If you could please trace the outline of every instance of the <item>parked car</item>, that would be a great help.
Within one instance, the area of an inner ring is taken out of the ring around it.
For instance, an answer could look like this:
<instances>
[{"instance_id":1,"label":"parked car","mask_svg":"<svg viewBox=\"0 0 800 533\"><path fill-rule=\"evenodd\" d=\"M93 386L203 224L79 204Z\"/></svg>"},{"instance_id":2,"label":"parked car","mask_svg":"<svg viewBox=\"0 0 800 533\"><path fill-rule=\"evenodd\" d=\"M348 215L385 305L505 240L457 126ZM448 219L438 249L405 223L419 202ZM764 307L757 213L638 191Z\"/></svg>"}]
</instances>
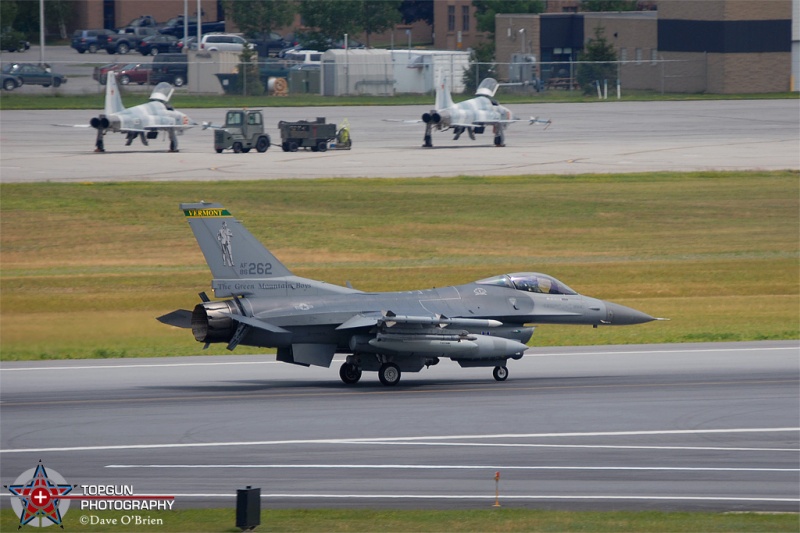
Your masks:
<instances>
[{"instance_id":1,"label":"parked car","mask_svg":"<svg viewBox=\"0 0 800 533\"><path fill-rule=\"evenodd\" d=\"M116 71L116 76L117 80L120 85L127 85L131 83L136 83L140 85L151 82L152 74L152 63L131 63L125 65Z\"/></svg>"},{"instance_id":2,"label":"parked car","mask_svg":"<svg viewBox=\"0 0 800 533\"><path fill-rule=\"evenodd\" d=\"M106 65L98 66L94 67L93 72L93 79L97 81L102 85L105 85L107 82L107 76L110 71L117 71L121 68L127 64L125 63L111 63Z\"/></svg>"},{"instance_id":3,"label":"parked car","mask_svg":"<svg viewBox=\"0 0 800 533\"><path fill-rule=\"evenodd\" d=\"M128 53L131 49L136 48L140 41L144 38L158 33L157 29L150 27L143 26L139 27L131 27L125 28L118 33L111 36L108 44L106 50L110 54L119 54L123 55Z\"/></svg>"},{"instance_id":4,"label":"parked car","mask_svg":"<svg viewBox=\"0 0 800 533\"><path fill-rule=\"evenodd\" d=\"M168 54L160 54L153 59L152 66L151 83L157 83L165 81L177 87L185 85L187 80L188 64L187 56L181 53L170 53Z\"/></svg>"},{"instance_id":5,"label":"parked car","mask_svg":"<svg viewBox=\"0 0 800 533\"><path fill-rule=\"evenodd\" d=\"M113 31L104 29L92 29L88 30L76 30L73 34L71 41L71 47L82 54L86 52L95 53L101 49L106 49L111 38L115 34Z\"/></svg>"},{"instance_id":6,"label":"parked car","mask_svg":"<svg viewBox=\"0 0 800 533\"><path fill-rule=\"evenodd\" d=\"M21 78L24 84L28 84L57 87L67 82L66 76L51 71L49 65L38 65L30 63L13 63L5 65L2 69L3 73L17 76Z\"/></svg>"},{"instance_id":7,"label":"parked car","mask_svg":"<svg viewBox=\"0 0 800 533\"><path fill-rule=\"evenodd\" d=\"M273 55L277 56L280 51L284 49L292 46L292 43L276 32L271 32L267 33L255 34L249 40L255 47L260 57L268 57L269 55Z\"/></svg>"},{"instance_id":8,"label":"parked car","mask_svg":"<svg viewBox=\"0 0 800 533\"><path fill-rule=\"evenodd\" d=\"M138 51L143 55L150 55L155 56L161 53L179 52L181 50L177 45L178 39L172 35L158 34L146 37L140 41L137 47Z\"/></svg>"},{"instance_id":9,"label":"parked car","mask_svg":"<svg viewBox=\"0 0 800 533\"><path fill-rule=\"evenodd\" d=\"M214 33L209 33L201 37L200 46L200 50L205 51L224 51L241 52L246 45L253 49L253 45L248 43L243 37L234 34Z\"/></svg>"},{"instance_id":10,"label":"parked car","mask_svg":"<svg viewBox=\"0 0 800 533\"><path fill-rule=\"evenodd\" d=\"M0 49L12 52L29 50L30 44L25 38L25 34L10 27L5 27L0 33Z\"/></svg>"},{"instance_id":11,"label":"parked car","mask_svg":"<svg viewBox=\"0 0 800 533\"><path fill-rule=\"evenodd\" d=\"M8 74L4 72L2 74L2 88L5 90L10 91L15 89L23 85L23 80L18 76L12 74Z\"/></svg>"},{"instance_id":12,"label":"parked car","mask_svg":"<svg viewBox=\"0 0 800 533\"><path fill-rule=\"evenodd\" d=\"M177 46L180 52L184 52L184 50L197 50L196 40L196 36L192 36L187 38L185 37L181 39L177 42Z\"/></svg>"}]
</instances>

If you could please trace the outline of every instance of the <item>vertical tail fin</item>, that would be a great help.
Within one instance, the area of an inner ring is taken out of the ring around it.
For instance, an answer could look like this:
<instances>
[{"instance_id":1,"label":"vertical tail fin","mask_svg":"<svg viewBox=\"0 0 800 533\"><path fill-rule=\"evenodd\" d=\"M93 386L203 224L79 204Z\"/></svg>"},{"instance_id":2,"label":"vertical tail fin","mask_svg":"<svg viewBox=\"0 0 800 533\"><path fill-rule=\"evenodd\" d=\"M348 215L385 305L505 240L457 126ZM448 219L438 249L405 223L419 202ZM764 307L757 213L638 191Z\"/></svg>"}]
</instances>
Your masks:
<instances>
[{"instance_id":1,"label":"vertical tail fin","mask_svg":"<svg viewBox=\"0 0 800 533\"><path fill-rule=\"evenodd\" d=\"M180 204L215 280L223 280L266 279L276 277L292 276L291 272L238 221L220 204L203 202Z\"/></svg>"},{"instance_id":2,"label":"vertical tail fin","mask_svg":"<svg viewBox=\"0 0 800 533\"><path fill-rule=\"evenodd\" d=\"M436 86L435 105L435 109L438 110L444 109L454 105L448 86L448 80L446 76L439 76L439 80Z\"/></svg>"},{"instance_id":3,"label":"vertical tail fin","mask_svg":"<svg viewBox=\"0 0 800 533\"><path fill-rule=\"evenodd\" d=\"M107 116L114 113L118 113L125 110L125 108L122 102L116 80L115 72L112 71L107 73L107 80L104 113Z\"/></svg>"}]
</instances>

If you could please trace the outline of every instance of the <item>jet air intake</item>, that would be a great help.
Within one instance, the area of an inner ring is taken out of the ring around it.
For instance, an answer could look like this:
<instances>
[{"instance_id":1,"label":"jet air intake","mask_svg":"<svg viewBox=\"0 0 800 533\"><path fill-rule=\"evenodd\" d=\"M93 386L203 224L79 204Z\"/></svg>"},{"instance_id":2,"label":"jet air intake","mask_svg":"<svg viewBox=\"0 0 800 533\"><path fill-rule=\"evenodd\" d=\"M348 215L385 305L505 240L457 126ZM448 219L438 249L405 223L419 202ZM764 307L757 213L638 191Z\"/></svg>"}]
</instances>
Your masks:
<instances>
[{"instance_id":1,"label":"jet air intake","mask_svg":"<svg viewBox=\"0 0 800 533\"><path fill-rule=\"evenodd\" d=\"M208 343L229 342L232 338L237 326L230 314L241 314L233 300L226 300L203 303L196 305L192 313L191 322L191 327L194 337L199 342Z\"/></svg>"}]
</instances>

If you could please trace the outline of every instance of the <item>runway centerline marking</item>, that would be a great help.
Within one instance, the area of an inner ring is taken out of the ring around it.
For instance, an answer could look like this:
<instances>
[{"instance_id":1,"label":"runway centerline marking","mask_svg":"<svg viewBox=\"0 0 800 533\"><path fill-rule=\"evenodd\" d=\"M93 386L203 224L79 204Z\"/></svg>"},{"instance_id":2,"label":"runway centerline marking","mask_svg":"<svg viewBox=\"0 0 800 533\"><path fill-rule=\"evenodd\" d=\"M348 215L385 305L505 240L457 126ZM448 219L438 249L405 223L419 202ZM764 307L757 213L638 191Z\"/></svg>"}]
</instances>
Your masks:
<instances>
[{"instance_id":1,"label":"runway centerline marking","mask_svg":"<svg viewBox=\"0 0 800 533\"><path fill-rule=\"evenodd\" d=\"M537 438L565 438L594 437L680 435L732 434L759 433L800 432L800 427L787 427L785 428L740 428L718 429L659 430L599 432L545 433L523 434L454 435L402 437L313 439L254 441L142 444L40 448L24 448L0 450L0 454L21 453L70 452L109 450L157 449L171 449L217 447L266 446L277 445L322 444L407 443L433 441Z\"/></svg>"}]
</instances>

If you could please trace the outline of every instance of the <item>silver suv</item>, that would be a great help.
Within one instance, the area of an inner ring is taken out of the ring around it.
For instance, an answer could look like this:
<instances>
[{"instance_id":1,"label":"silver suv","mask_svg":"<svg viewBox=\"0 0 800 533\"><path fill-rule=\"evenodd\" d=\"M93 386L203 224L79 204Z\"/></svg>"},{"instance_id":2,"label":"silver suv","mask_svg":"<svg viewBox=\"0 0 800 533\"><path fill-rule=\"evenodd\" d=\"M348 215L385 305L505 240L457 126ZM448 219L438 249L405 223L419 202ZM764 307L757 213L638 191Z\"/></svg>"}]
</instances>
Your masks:
<instances>
[{"instance_id":1,"label":"silver suv","mask_svg":"<svg viewBox=\"0 0 800 533\"><path fill-rule=\"evenodd\" d=\"M234 34L214 33L209 33L202 36L200 44L200 50L205 51L224 51L241 52L245 45L252 49L253 45L248 43L243 37Z\"/></svg>"}]
</instances>

